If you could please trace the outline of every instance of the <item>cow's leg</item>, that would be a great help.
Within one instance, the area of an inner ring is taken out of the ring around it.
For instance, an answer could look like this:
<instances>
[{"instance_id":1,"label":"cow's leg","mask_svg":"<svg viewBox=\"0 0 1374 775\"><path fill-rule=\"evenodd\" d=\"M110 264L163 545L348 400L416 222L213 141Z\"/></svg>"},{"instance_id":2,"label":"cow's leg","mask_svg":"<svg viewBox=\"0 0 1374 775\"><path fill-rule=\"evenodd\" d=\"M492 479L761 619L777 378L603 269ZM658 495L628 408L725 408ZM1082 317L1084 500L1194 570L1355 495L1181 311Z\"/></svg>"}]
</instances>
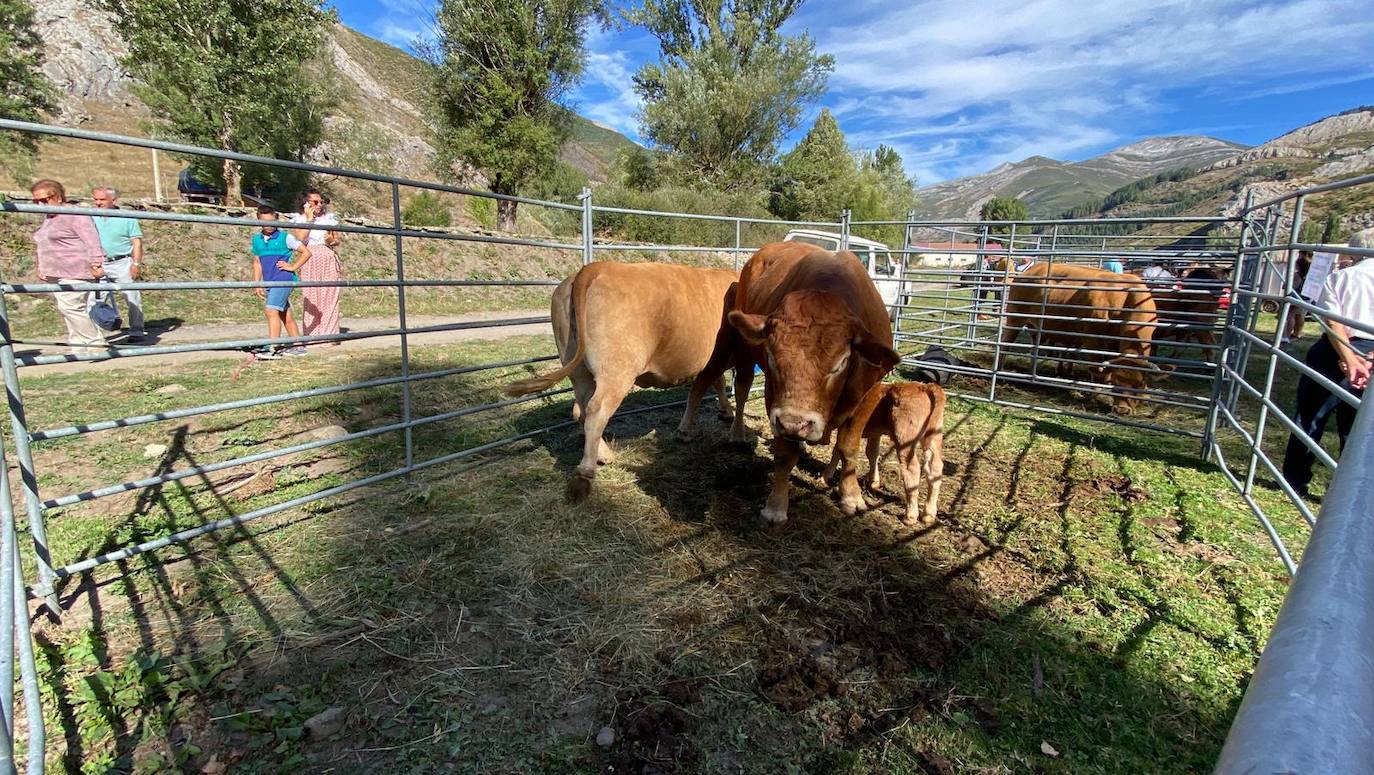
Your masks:
<instances>
[{"instance_id":1,"label":"cow's leg","mask_svg":"<svg viewBox=\"0 0 1374 775\"><path fill-rule=\"evenodd\" d=\"M567 489L567 499L574 504L585 499L590 492L592 482L596 475L598 464L609 451L603 438L605 427L632 387L632 380L609 380L604 378L596 383L595 390L587 404L583 418L584 454Z\"/></svg>"},{"instance_id":2,"label":"cow's leg","mask_svg":"<svg viewBox=\"0 0 1374 775\"><path fill-rule=\"evenodd\" d=\"M574 401L572 411L573 419L580 423L586 415L588 403L594 395L596 388L596 380L584 366L573 371L569 378L572 383L574 395ZM597 460L598 465L606 465L614 462L614 452L605 442L603 437L598 443Z\"/></svg>"},{"instance_id":3,"label":"cow's leg","mask_svg":"<svg viewBox=\"0 0 1374 775\"><path fill-rule=\"evenodd\" d=\"M905 506L903 521L910 524L918 520L920 507L920 496L921 471L924 461L924 450L919 438L899 435L894 440L903 486L903 494Z\"/></svg>"},{"instance_id":4,"label":"cow's leg","mask_svg":"<svg viewBox=\"0 0 1374 775\"><path fill-rule=\"evenodd\" d=\"M711 355L702 371L696 377L689 392L683 416L678 428L679 434L686 435L690 434L695 424L696 413L707 388L714 384L720 390L724 373L735 356L736 344L733 328L726 324L719 332Z\"/></svg>"},{"instance_id":5,"label":"cow's leg","mask_svg":"<svg viewBox=\"0 0 1374 775\"><path fill-rule=\"evenodd\" d=\"M852 516L866 509L867 505L858 484L856 462L864 425L862 421L856 423L852 416L840 426L836 444L836 453L840 461L839 475L840 509L848 516Z\"/></svg>"},{"instance_id":6,"label":"cow's leg","mask_svg":"<svg viewBox=\"0 0 1374 775\"><path fill-rule=\"evenodd\" d=\"M748 443L748 438L745 422L745 408L754 378L754 364L751 357L746 355L736 359L734 366L734 392L735 396L734 419L729 432L730 441L740 443Z\"/></svg>"},{"instance_id":7,"label":"cow's leg","mask_svg":"<svg viewBox=\"0 0 1374 775\"><path fill-rule=\"evenodd\" d=\"M943 476L943 458L942 454L943 440L943 430L939 426L928 431L923 440L923 452L925 472L929 490L924 506L922 518L925 523L930 524L936 522L939 493Z\"/></svg>"},{"instance_id":8,"label":"cow's leg","mask_svg":"<svg viewBox=\"0 0 1374 775\"><path fill-rule=\"evenodd\" d=\"M881 488L881 476L880 449L881 435L875 435L868 438L866 451L870 467L868 479L870 489L876 492Z\"/></svg>"},{"instance_id":9,"label":"cow's leg","mask_svg":"<svg viewBox=\"0 0 1374 775\"><path fill-rule=\"evenodd\" d=\"M766 504L761 513L762 520L767 523L780 524L787 520L790 488L790 476L800 457L801 451L800 443L786 439L774 437L772 447L774 458L774 467L770 491Z\"/></svg>"},{"instance_id":10,"label":"cow's leg","mask_svg":"<svg viewBox=\"0 0 1374 775\"><path fill-rule=\"evenodd\" d=\"M723 375L715 381L715 388L717 392L719 407L718 415L721 420L731 420L734 415L734 409L725 391L725 382Z\"/></svg>"}]
</instances>

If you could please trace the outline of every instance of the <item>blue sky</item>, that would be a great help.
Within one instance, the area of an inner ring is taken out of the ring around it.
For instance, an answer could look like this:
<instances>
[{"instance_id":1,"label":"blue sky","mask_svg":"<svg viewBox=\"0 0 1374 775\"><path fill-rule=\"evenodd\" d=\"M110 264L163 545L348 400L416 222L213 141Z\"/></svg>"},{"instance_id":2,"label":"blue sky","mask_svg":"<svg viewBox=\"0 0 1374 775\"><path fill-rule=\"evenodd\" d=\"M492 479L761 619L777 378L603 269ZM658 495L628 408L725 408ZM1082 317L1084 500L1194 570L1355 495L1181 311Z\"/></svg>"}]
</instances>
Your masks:
<instances>
[{"instance_id":1,"label":"blue sky","mask_svg":"<svg viewBox=\"0 0 1374 775\"><path fill-rule=\"evenodd\" d=\"M1374 17L1368 0L1293 0L1269 2L1230 0L947 0L812 0L786 25L789 33L809 32L837 62L822 104L832 109L853 146L870 148L882 142L896 147L922 186L1036 155L1077 161L1149 136L1197 133L1253 145L1329 114L1374 101ZM641 30L596 30L588 37L586 78L571 100L577 112L638 139L637 107L629 78L640 65L657 57L656 43ZM405 49L426 32L434 4L431 0L335 0L343 23ZM818 104L788 143L795 142L818 110Z\"/></svg>"}]
</instances>

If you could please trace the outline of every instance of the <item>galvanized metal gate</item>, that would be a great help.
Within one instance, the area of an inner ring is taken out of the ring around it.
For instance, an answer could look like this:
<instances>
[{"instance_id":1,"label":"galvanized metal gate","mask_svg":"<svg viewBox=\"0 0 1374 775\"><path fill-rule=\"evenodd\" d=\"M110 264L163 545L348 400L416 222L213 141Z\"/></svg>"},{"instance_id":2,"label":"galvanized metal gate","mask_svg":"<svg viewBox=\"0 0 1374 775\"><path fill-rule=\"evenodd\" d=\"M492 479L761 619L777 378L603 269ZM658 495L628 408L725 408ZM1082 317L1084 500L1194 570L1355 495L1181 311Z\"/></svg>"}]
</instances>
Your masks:
<instances>
[{"instance_id":1,"label":"galvanized metal gate","mask_svg":"<svg viewBox=\"0 0 1374 775\"><path fill-rule=\"evenodd\" d=\"M560 253L582 263L639 253L704 256L708 262L737 266L758 247L799 225L834 230L842 247L850 238L896 228L902 235L898 301L894 307L896 343L909 367L921 366L926 349L937 345L952 356L939 369L959 376L949 387L953 394L1018 410L1072 416L1197 438L1200 453L1216 461L1264 525L1289 572L1297 567L1262 507L1249 493L1259 478L1283 480L1263 442L1274 421L1300 432L1273 398L1274 372L1281 366L1311 372L1266 331L1259 307L1265 302L1277 303L1281 322L1289 307L1321 312L1293 294L1294 255L1308 246L1277 238L1281 224L1296 236L1304 199L1336 185L1246 207L1236 218L1162 218L1001 222L854 221L846 211L834 222L798 224L762 218L660 212L596 206L587 190L576 204L536 200L329 167L259 158L150 140L1 120L0 129L274 166L382 187L391 201L391 223L314 227L390 239L394 246L394 275L388 278L298 285L388 289L396 295L396 326L380 330L274 340L258 338L184 345L110 348L97 353L36 355L17 352L7 313L12 297L126 288L170 293L294 285L289 283L211 282L100 284L8 283L0 286L0 364L6 383L12 445L0 447L18 466L33 566L32 585L26 585L9 477L0 478L0 576L11 588L0 600L0 773L15 766L13 680L17 655L28 728L27 771L43 771L44 736L27 614L29 594L58 610L57 589L64 580L114 562L429 468L489 453L514 442L574 426L571 420L417 460L414 429L562 395L567 389L418 416L411 389L427 381L551 360L553 355L424 371L412 370L412 336L443 331L547 323L546 315L416 326L407 322L406 293L426 288L549 287L551 279L407 278L407 241L448 241L510 245ZM51 428L32 428L26 418L23 372L42 365L378 337L395 339L400 358L399 374L370 380ZM57 496L41 492L32 445L141 425L360 390L400 385L400 422ZM398 464L393 468L292 499L56 566L44 519L54 509L308 451L383 436L400 438ZM1139 387L1108 386L1097 369L1141 337L1097 330L1082 341L1066 341L1057 328L1098 320L1109 309L1040 301L1040 310L1008 303L1013 288L1066 288L1063 282L1028 283L1019 273L1029 264L1098 266L1123 259L1132 270L1148 263L1172 270L1203 267L1216 276L1151 285L1151 298L1173 306L1170 316L1146 325L1153 339L1189 337L1203 341L1155 348L1143 361L1118 365L1123 374L1165 380ZM535 238L407 228L401 218L402 189L515 201L577 218L574 237ZM687 219L719 226L720 241L709 245L657 245L597 238L597 219ZM226 215L122 210L122 217L246 229L256 222ZM90 213L89 209L8 202L4 214ZM1137 415L1116 415L1096 401L1138 404ZM1336 459L1301 432L1320 462L1335 470ZM1299 512L1312 523L1311 508L1290 487L1285 489ZM1227 457L1237 438L1249 448L1244 465ZM1023 341L1010 336L1022 322L1031 330ZM1266 368L1261 381L1246 377L1258 363ZM1275 274L1278 254L1287 254L1286 271ZM1356 336L1374 331L1346 319ZM1338 398L1353 407L1360 401L1346 390ZM1374 251L1344 248L1343 255L1368 256ZM1361 432L1350 443L1368 446L1370 434ZM1374 183L1372 177L1344 182L1340 187ZM1285 278L1280 290L1264 286L1281 274Z\"/></svg>"}]
</instances>

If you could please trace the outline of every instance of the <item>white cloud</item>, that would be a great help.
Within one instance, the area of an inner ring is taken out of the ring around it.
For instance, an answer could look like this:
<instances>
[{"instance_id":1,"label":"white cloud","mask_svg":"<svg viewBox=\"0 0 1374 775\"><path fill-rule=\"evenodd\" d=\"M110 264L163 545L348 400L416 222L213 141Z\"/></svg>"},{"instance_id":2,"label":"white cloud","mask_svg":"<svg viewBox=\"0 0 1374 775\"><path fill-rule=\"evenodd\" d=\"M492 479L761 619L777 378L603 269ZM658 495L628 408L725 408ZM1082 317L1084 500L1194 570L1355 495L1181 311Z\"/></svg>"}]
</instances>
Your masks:
<instances>
[{"instance_id":1,"label":"white cloud","mask_svg":"<svg viewBox=\"0 0 1374 775\"><path fill-rule=\"evenodd\" d=\"M590 29L586 41L586 63L582 85L576 92L576 109L581 115L632 137L636 137L638 128L637 115L643 103L633 89L632 75L635 65L629 52L619 47L613 34L598 28Z\"/></svg>"},{"instance_id":2,"label":"white cloud","mask_svg":"<svg viewBox=\"0 0 1374 775\"><path fill-rule=\"evenodd\" d=\"M1053 156L1101 149L1107 143L1139 137L1138 125L1154 121L1169 104L1169 90L1217 90L1219 99L1300 91L1318 85L1351 82L1370 75L1369 43L1374 40L1374 22L1365 0L1285 0L1261 2L1234 0L1097 0L941 0L913 3L896 1L857 5L840 26L816 4L798 21L816 34L821 49L836 56L832 92L841 95L834 107L856 144L884 142L905 150L909 168L926 171L926 183L1037 154Z\"/></svg>"}]
</instances>

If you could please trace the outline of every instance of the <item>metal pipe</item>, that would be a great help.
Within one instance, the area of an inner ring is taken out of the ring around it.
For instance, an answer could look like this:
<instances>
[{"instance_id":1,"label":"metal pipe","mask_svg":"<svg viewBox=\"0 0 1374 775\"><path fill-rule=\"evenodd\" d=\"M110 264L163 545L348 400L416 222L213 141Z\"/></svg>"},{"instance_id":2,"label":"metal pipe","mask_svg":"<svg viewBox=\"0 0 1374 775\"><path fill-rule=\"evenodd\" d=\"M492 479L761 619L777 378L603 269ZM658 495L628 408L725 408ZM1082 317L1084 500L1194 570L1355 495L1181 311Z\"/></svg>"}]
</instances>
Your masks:
<instances>
[{"instance_id":1,"label":"metal pipe","mask_svg":"<svg viewBox=\"0 0 1374 775\"><path fill-rule=\"evenodd\" d=\"M124 136L69 127L6 119L0 119L0 129L85 140L166 151L176 154L222 159L302 171L325 176L336 176L382 183L396 183L412 188L493 199L566 210L577 210L576 205L502 194L486 191L322 165L285 160L157 140Z\"/></svg>"},{"instance_id":2,"label":"metal pipe","mask_svg":"<svg viewBox=\"0 0 1374 775\"><path fill-rule=\"evenodd\" d=\"M38 587L50 612L59 617L60 611L53 584L54 578L38 484L29 438L23 398L19 378L8 315L8 296L0 289L0 368L3 372L16 457L20 466L30 532L34 545L38 576Z\"/></svg>"},{"instance_id":3,"label":"metal pipe","mask_svg":"<svg viewBox=\"0 0 1374 775\"><path fill-rule=\"evenodd\" d=\"M1241 497L1261 524L1290 576L1296 574L1296 565L1282 539L1264 510L1254 499L1251 494L1243 491L1243 482L1232 473L1219 443L1213 445L1213 456L1216 460L1218 469Z\"/></svg>"},{"instance_id":4,"label":"metal pipe","mask_svg":"<svg viewBox=\"0 0 1374 775\"><path fill-rule=\"evenodd\" d=\"M595 259L594 252L595 248L594 243L592 193L589 187L584 186L579 196L581 204L581 235L582 239L581 248L583 265L590 265Z\"/></svg>"},{"instance_id":5,"label":"metal pipe","mask_svg":"<svg viewBox=\"0 0 1374 775\"><path fill-rule=\"evenodd\" d=\"M403 420L406 425L403 436L405 467L411 467L414 459L413 434L410 424L412 417L412 399L410 373L409 338L406 309L406 293L404 267L402 224L399 185L393 181L391 187L393 218L395 233L395 264L396 278L401 284L397 286L398 321L401 332L400 334Z\"/></svg>"},{"instance_id":6,"label":"metal pipe","mask_svg":"<svg viewBox=\"0 0 1374 775\"><path fill-rule=\"evenodd\" d=\"M1221 775L1263 772L1322 773L1367 772L1374 757L1374 652L1374 572L1369 551L1374 541L1374 409L1365 406L1359 412L1342 462L1323 501L1320 515L1304 552L1302 564L1284 601L1222 751L1215 772Z\"/></svg>"},{"instance_id":7,"label":"metal pipe","mask_svg":"<svg viewBox=\"0 0 1374 775\"><path fill-rule=\"evenodd\" d=\"M123 348L102 353L37 356L25 356L16 360L22 366L36 366L57 363L102 361L142 356L222 350L243 350L277 344L299 344L396 336L402 333L402 329L383 329L385 330L337 334L221 341L166 346ZM408 333L416 334L549 323L552 319L545 317L535 317L442 324L411 328Z\"/></svg>"},{"instance_id":8,"label":"metal pipe","mask_svg":"<svg viewBox=\"0 0 1374 775\"><path fill-rule=\"evenodd\" d=\"M343 288L442 287L446 288L493 287L538 287L559 285L560 280L479 280L455 279L413 280L401 282L396 280L364 280L342 279L334 281L207 281L185 282L134 282L128 283L98 282L0 284L0 292L11 294L48 294L57 292L80 291L100 292L130 290L211 290L273 288L301 288L324 287Z\"/></svg>"},{"instance_id":9,"label":"metal pipe","mask_svg":"<svg viewBox=\"0 0 1374 775\"><path fill-rule=\"evenodd\" d=\"M14 599L11 594L0 594L0 775L10 775L15 772L14 757L14 681L16 622ZM0 437L0 579L11 579L14 574L15 553L12 548L17 538L14 528L15 520L10 489L8 464L5 458L3 439ZM27 608L23 614L27 622Z\"/></svg>"}]
</instances>

